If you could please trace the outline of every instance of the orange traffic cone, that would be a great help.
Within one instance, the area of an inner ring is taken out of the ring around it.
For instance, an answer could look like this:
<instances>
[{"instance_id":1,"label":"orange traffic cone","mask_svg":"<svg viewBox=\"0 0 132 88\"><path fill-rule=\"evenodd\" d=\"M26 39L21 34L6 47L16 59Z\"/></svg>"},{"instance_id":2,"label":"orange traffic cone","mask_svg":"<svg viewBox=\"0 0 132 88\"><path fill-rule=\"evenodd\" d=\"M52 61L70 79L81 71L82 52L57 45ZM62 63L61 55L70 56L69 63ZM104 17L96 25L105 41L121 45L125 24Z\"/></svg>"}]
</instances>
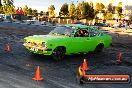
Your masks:
<instances>
[{"instance_id":1,"label":"orange traffic cone","mask_svg":"<svg viewBox=\"0 0 132 88\"><path fill-rule=\"evenodd\" d=\"M89 70L91 69L89 68L86 60L85 58L84 61L82 65L82 68L84 71Z\"/></svg>"},{"instance_id":2,"label":"orange traffic cone","mask_svg":"<svg viewBox=\"0 0 132 88\"><path fill-rule=\"evenodd\" d=\"M5 50L8 54L11 50L10 44L8 43L7 42L5 49Z\"/></svg>"},{"instance_id":3,"label":"orange traffic cone","mask_svg":"<svg viewBox=\"0 0 132 88\"><path fill-rule=\"evenodd\" d=\"M120 52L119 51L116 62L117 64L121 64L123 62L122 59L122 53Z\"/></svg>"},{"instance_id":4,"label":"orange traffic cone","mask_svg":"<svg viewBox=\"0 0 132 88\"><path fill-rule=\"evenodd\" d=\"M37 66L36 73L35 77L31 79L38 81L44 80L43 79L40 74L40 68L41 67Z\"/></svg>"}]
</instances>

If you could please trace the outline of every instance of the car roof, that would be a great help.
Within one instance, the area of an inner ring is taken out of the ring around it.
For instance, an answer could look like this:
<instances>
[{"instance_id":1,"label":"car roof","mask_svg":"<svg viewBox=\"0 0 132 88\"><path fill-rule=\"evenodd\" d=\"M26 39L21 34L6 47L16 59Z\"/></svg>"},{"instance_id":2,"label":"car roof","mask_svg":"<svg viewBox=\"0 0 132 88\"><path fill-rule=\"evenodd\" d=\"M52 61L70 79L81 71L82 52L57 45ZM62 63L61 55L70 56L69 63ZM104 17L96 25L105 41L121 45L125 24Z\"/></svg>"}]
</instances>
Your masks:
<instances>
[{"instance_id":1,"label":"car roof","mask_svg":"<svg viewBox=\"0 0 132 88\"><path fill-rule=\"evenodd\" d=\"M65 26L69 27L73 27L78 29L79 28L86 28L97 29L95 28L90 26L78 24L66 24Z\"/></svg>"},{"instance_id":2,"label":"car roof","mask_svg":"<svg viewBox=\"0 0 132 88\"><path fill-rule=\"evenodd\" d=\"M79 28L80 29L92 30L96 30L98 32L104 33L102 31L97 29L97 28L90 26L78 24L66 24L64 25L59 25L65 27L69 27L75 29L76 32ZM59 27L59 26L58 25L58 27Z\"/></svg>"}]
</instances>

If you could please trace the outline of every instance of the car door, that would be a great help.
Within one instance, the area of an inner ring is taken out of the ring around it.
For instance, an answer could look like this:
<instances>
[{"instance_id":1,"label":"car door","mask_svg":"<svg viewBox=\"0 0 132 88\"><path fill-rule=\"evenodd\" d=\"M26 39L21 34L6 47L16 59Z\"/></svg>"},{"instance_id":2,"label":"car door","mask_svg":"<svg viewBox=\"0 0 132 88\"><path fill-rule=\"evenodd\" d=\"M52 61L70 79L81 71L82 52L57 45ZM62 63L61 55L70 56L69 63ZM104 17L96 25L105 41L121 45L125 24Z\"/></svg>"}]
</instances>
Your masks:
<instances>
[{"instance_id":1,"label":"car door","mask_svg":"<svg viewBox=\"0 0 132 88\"><path fill-rule=\"evenodd\" d=\"M94 29L90 28L88 28L89 36L90 41L91 39L90 44L89 50L91 51L94 51L97 45L101 42L102 42L103 38L104 37L102 37L100 32Z\"/></svg>"},{"instance_id":2,"label":"car door","mask_svg":"<svg viewBox=\"0 0 132 88\"><path fill-rule=\"evenodd\" d=\"M70 49L71 53L75 53L84 52L88 52L90 47L92 44L91 45L92 41L89 37L89 36L82 35L78 35L78 34L79 30L84 30L83 31L85 30L86 32L86 29L80 29L77 31L76 30L74 37L71 38L71 42L69 48L70 46Z\"/></svg>"}]
</instances>

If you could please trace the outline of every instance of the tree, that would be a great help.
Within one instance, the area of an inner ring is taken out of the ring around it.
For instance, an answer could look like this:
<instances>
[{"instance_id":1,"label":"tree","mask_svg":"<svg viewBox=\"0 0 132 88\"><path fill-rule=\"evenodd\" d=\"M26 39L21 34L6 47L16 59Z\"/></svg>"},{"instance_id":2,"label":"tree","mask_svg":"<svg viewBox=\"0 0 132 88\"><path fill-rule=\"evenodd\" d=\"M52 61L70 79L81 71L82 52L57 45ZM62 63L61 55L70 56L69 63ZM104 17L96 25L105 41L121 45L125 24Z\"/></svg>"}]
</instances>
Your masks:
<instances>
[{"instance_id":1,"label":"tree","mask_svg":"<svg viewBox=\"0 0 132 88\"><path fill-rule=\"evenodd\" d=\"M129 20L132 21L132 15L130 15Z\"/></svg>"},{"instance_id":2,"label":"tree","mask_svg":"<svg viewBox=\"0 0 132 88\"><path fill-rule=\"evenodd\" d=\"M94 16L94 11L92 2L89 4L88 2L84 2L84 0L81 5L81 18L84 19L93 19L95 15Z\"/></svg>"},{"instance_id":3,"label":"tree","mask_svg":"<svg viewBox=\"0 0 132 88\"><path fill-rule=\"evenodd\" d=\"M35 9L36 10L32 10L32 14L33 16L37 16L38 11Z\"/></svg>"},{"instance_id":4,"label":"tree","mask_svg":"<svg viewBox=\"0 0 132 88\"><path fill-rule=\"evenodd\" d=\"M95 9L94 13L97 19L97 15L99 14L99 18L102 18L101 14L102 15L103 15L107 12L105 12L105 8L104 4L100 3L96 3Z\"/></svg>"},{"instance_id":5,"label":"tree","mask_svg":"<svg viewBox=\"0 0 132 88\"><path fill-rule=\"evenodd\" d=\"M47 16L49 16L49 12L47 10L46 15Z\"/></svg>"},{"instance_id":6,"label":"tree","mask_svg":"<svg viewBox=\"0 0 132 88\"><path fill-rule=\"evenodd\" d=\"M104 12L105 7L104 4L100 3L96 3L95 9L98 13L99 11Z\"/></svg>"},{"instance_id":7,"label":"tree","mask_svg":"<svg viewBox=\"0 0 132 88\"><path fill-rule=\"evenodd\" d=\"M91 14L89 13L91 13L90 10L91 9L89 3L87 1L85 4L85 17L86 19L90 19Z\"/></svg>"},{"instance_id":8,"label":"tree","mask_svg":"<svg viewBox=\"0 0 132 88\"><path fill-rule=\"evenodd\" d=\"M2 5L1 0L0 1L0 13L3 14L4 12L3 13L3 9Z\"/></svg>"},{"instance_id":9,"label":"tree","mask_svg":"<svg viewBox=\"0 0 132 88\"><path fill-rule=\"evenodd\" d=\"M23 11L26 16L28 13L28 6L26 4L23 8Z\"/></svg>"},{"instance_id":10,"label":"tree","mask_svg":"<svg viewBox=\"0 0 132 88\"><path fill-rule=\"evenodd\" d=\"M6 14L15 14L15 6L13 4L13 0L3 0L3 12Z\"/></svg>"},{"instance_id":11,"label":"tree","mask_svg":"<svg viewBox=\"0 0 132 88\"><path fill-rule=\"evenodd\" d=\"M77 3L79 4L77 5L75 15L77 20L81 19L81 3Z\"/></svg>"},{"instance_id":12,"label":"tree","mask_svg":"<svg viewBox=\"0 0 132 88\"><path fill-rule=\"evenodd\" d=\"M15 14L15 7L13 6L7 5L3 5L3 12L6 14Z\"/></svg>"},{"instance_id":13,"label":"tree","mask_svg":"<svg viewBox=\"0 0 132 88\"><path fill-rule=\"evenodd\" d=\"M112 3L109 3L108 7L107 5L107 11L113 13L114 13L114 5L113 7Z\"/></svg>"},{"instance_id":14,"label":"tree","mask_svg":"<svg viewBox=\"0 0 132 88\"><path fill-rule=\"evenodd\" d=\"M68 15L68 4L66 3L64 3L61 8L60 11L60 15L59 13L60 16L63 15L65 16Z\"/></svg>"},{"instance_id":15,"label":"tree","mask_svg":"<svg viewBox=\"0 0 132 88\"><path fill-rule=\"evenodd\" d=\"M117 7L116 8L117 14L119 18L120 19L121 19L123 14L122 13L122 2L119 2Z\"/></svg>"},{"instance_id":16,"label":"tree","mask_svg":"<svg viewBox=\"0 0 132 88\"><path fill-rule=\"evenodd\" d=\"M0 1L0 8L2 5L1 0Z\"/></svg>"},{"instance_id":17,"label":"tree","mask_svg":"<svg viewBox=\"0 0 132 88\"><path fill-rule=\"evenodd\" d=\"M119 2L118 5L120 7L122 7L122 2Z\"/></svg>"},{"instance_id":18,"label":"tree","mask_svg":"<svg viewBox=\"0 0 132 88\"><path fill-rule=\"evenodd\" d=\"M40 16L44 15L44 12L42 11L40 11Z\"/></svg>"},{"instance_id":19,"label":"tree","mask_svg":"<svg viewBox=\"0 0 132 88\"><path fill-rule=\"evenodd\" d=\"M88 16L88 19L94 19L95 16L93 3L92 1L88 4L87 2L89 10L88 8L87 11L88 9L88 14L87 12Z\"/></svg>"},{"instance_id":20,"label":"tree","mask_svg":"<svg viewBox=\"0 0 132 88\"><path fill-rule=\"evenodd\" d=\"M87 18L86 17L86 12L85 3L86 2L82 1L81 6L81 19Z\"/></svg>"},{"instance_id":21,"label":"tree","mask_svg":"<svg viewBox=\"0 0 132 88\"><path fill-rule=\"evenodd\" d=\"M12 0L3 0L3 3L4 5L13 6L13 2L15 1Z\"/></svg>"},{"instance_id":22,"label":"tree","mask_svg":"<svg viewBox=\"0 0 132 88\"><path fill-rule=\"evenodd\" d=\"M94 8L93 3L91 0L89 4L91 8Z\"/></svg>"},{"instance_id":23,"label":"tree","mask_svg":"<svg viewBox=\"0 0 132 88\"><path fill-rule=\"evenodd\" d=\"M51 10L55 10L55 9L54 5L50 5L49 9Z\"/></svg>"},{"instance_id":24,"label":"tree","mask_svg":"<svg viewBox=\"0 0 132 88\"><path fill-rule=\"evenodd\" d=\"M48 7L49 18L50 17L55 17L55 11L54 13L55 8L54 5L50 5L50 7Z\"/></svg>"},{"instance_id":25,"label":"tree","mask_svg":"<svg viewBox=\"0 0 132 88\"><path fill-rule=\"evenodd\" d=\"M71 18L72 19L76 18L75 17L75 13L76 9L74 4L73 2L70 6L69 11L69 15Z\"/></svg>"},{"instance_id":26,"label":"tree","mask_svg":"<svg viewBox=\"0 0 132 88\"><path fill-rule=\"evenodd\" d=\"M111 20L113 18L113 14L110 12L105 12L104 15L104 19L107 20Z\"/></svg>"},{"instance_id":27,"label":"tree","mask_svg":"<svg viewBox=\"0 0 132 88\"><path fill-rule=\"evenodd\" d=\"M4 7L0 6L0 14L4 14L3 8Z\"/></svg>"},{"instance_id":28,"label":"tree","mask_svg":"<svg viewBox=\"0 0 132 88\"><path fill-rule=\"evenodd\" d=\"M27 14L28 15L32 15L32 8L29 8Z\"/></svg>"}]
</instances>

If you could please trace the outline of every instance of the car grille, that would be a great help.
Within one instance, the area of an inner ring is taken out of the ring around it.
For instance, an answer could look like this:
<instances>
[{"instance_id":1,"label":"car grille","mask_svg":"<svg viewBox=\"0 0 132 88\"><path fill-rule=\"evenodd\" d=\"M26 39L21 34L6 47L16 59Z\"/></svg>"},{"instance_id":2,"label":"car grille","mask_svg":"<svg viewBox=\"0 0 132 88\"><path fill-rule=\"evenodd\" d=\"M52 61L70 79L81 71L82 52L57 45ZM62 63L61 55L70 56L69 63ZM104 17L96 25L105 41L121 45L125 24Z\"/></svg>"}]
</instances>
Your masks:
<instances>
[{"instance_id":1,"label":"car grille","mask_svg":"<svg viewBox=\"0 0 132 88\"><path fill-rule=\"evenodd\" d=\"M33 42L26 42L27 45L34 46L39 46L40 44Z\"/></svg>"},{"instance_id":2,"label":"car grille","mask_svg":"<svg viewBox=\"0 0 132 88\"><path fill-rule=\"evenodd\" d=\"M46 47L43 47L41 43L31 42L25 42L24 45L25 46L29 48L30 49L35 48L33 49L38 49L39 51L43 51L47 49Z\"/></svg>"}]
</instances>

